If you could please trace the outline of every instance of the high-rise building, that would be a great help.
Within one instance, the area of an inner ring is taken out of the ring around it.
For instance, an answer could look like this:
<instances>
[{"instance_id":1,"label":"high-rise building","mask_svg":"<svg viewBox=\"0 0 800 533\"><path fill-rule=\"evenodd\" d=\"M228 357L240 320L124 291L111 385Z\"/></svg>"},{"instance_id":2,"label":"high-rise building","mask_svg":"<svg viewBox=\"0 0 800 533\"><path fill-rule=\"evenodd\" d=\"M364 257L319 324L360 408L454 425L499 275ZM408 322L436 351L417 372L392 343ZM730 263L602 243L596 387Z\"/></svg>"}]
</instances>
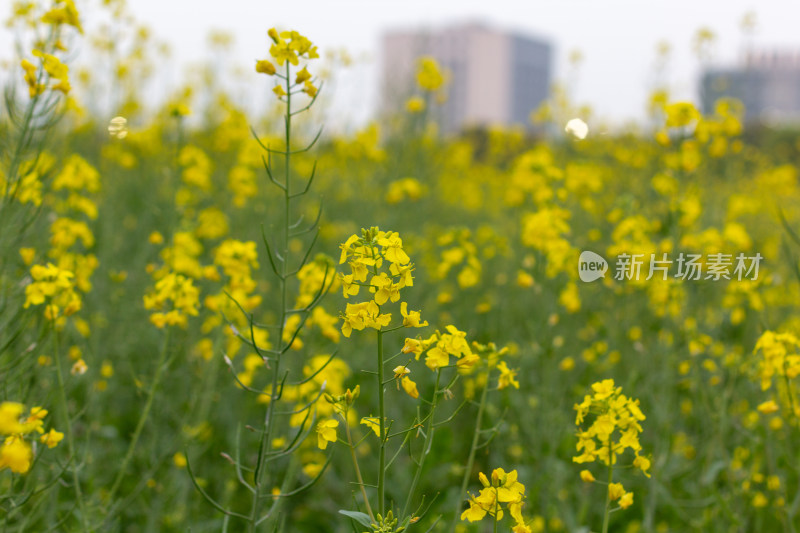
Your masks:
<instances>
[{"instance_id":1,"label":"high-rise building","mask_svg":"<svg viewBox=\"0 0 800 533\"><path fill-rule=\"evenodd\" d=\"M800 122L800 53L760 52L746 55L742 65L734 68L711 68L704 72L701 82L701 100L704 113L713 111L714 104L720 97L732 97L742 101L746 110L745 122Z\"/></svg>"},{"instance_id":2,"label":"high-rise building","mask_svg":"<svg viewBox=\"0 0 800 533\"><path fill-rule=\"evenodd\" d=\"M448 83L446 87L446 101L442 104L439 114L443 128L451 132L474 126L515 125L531 126L530 114L548 97L551 79L552 49L546 41L515 33L498 30L482 24L470 23L437 29L390 31L384 35L382 45L382 109L386 112L397 111L415 90L415 76L418 58L431 55L448 73Z\"/></svg>"}]
</instances>

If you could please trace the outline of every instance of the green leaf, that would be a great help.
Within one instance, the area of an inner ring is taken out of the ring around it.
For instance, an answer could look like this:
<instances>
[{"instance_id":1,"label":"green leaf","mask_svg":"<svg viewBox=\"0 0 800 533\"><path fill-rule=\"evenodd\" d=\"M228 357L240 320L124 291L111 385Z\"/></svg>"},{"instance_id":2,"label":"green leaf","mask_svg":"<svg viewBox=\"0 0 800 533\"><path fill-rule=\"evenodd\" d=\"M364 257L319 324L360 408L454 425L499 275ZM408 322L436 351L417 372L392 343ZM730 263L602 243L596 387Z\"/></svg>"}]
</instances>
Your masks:
<instances>
[{"instance_id":1,"label":"green leaf","mask_svg":"<svg viewBox=\"0 0 800 533\"><path fill-rule=\"evenodd\" d=\"M349 511L343 510L339 510L338 512L354 520L364 526L370 528L372 524L371 520L367 514L360 512Z\"/></svg>"},{"instance_id":2,"label":"green leaf","mask_svg":"<svg viewBox=\"0 0 800 533\"><path fill-rule=\"evenodd\" d=\"M718 460L711 464L706 472L704 472L700 479L701 485L705 486L709 485L715 481L718 475L722 470L726 468L728 463L722 460Z\"/></svg>"}]
</instances>

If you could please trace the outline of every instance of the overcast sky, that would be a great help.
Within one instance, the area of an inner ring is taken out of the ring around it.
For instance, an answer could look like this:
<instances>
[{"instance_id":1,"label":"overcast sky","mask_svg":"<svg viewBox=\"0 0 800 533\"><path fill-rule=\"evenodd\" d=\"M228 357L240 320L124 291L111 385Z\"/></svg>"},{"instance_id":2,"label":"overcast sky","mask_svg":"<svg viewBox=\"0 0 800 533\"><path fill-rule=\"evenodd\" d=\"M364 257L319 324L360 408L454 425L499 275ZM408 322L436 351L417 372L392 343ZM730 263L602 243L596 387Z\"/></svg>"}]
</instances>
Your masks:
<instances>
[{"instance_id":1,"label":"overcast sky","mask_svg":"<svg viewBox=\"0 0 800 533\"><path fill-rule=\"evenodd\" d=\"M336 89L337 110L351 122L361 122L367 118L376 101L380 34L388 28L438 26L454 22L477 21L549 39L555 47L556 79L566 78L569 52L577 48L585 56L573 88L577 101L591 104L598 115L620 122L642 117L658 41L666 40L673 46L669 71L670 87L678 98L694 99L699 68L690 42L699 27L710 27L718 36L714 63L735 64L745 43L740 24L745 13L756 12L757 27L752 43L759 49L800 51L800 3L790 0L519 0L362 0L299 0L271 1L219 0L213 1L129 0L129 7L138 19L151 27L160 38L172 43L175 60L181 64L200 60L207 51L207 35L211 29L228 30L236 35L235 60L248 67L268 49L266 30L273 26L296 29L316 42L322 51L330 47L346 47L361 63L342 74Z\"/></svg>"}]
</instances>

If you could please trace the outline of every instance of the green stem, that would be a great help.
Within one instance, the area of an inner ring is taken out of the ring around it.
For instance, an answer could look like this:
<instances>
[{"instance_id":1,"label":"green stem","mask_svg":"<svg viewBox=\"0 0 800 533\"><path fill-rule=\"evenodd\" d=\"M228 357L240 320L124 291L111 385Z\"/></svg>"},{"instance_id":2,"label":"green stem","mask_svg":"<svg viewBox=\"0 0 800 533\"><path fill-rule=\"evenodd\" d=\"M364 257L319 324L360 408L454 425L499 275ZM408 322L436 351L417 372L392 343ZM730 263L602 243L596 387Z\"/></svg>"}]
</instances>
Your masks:
<instances>
[{"instance_id":1,"label":"green stem","mask_svg":"<svg viewBox=\"0 0 800 533\"><path fill-rule=\"evenodd\" d=\"M377 332L378 356L378 373L377 377L379 406L379 437L380 443L378 473L378 514L385 516L384 498L385 482L385 451L386 437L385 416L384 381L383 342L383 332L379 330Z\"/></svg>"},{"instance_id":2,"label":"green stem","mask_svg":"<svg viewBox=\"0 0 800 533\"><path fill-rule=\"evenodd\" d=\"M19 177L17 173L23 151L27 148L28 141L26 139L30 133L32 141L35 133L35 128L31 128L32 121L34 117L37 103L43 93L38 93L31 97L25 110L21 132L15 148L8 168L6 185L3 199L6 203L10 202L10 186L13 181L18 187L19 181ZM46 39L42 49L47 52L53 52L54 45L58 42L59 36L55 28L51 28ZM45 74L44 65L40 63L37 72L36 86L42 84ZM0 227L4 227L1 223Z\"/></svg>"},{"instance_id":3,"label":"green stem","mask_svg":"<svg viewBox=\"0 0 800 533\"><path fill-rule=\"evenodd\" d=\"M18 193L21 177L17 175L21 157L27 143L26 138L29 134L29 130L35 109L37 103L40 95L37 94L29 100L23 119L23 123L19 138L13 153L6 175L6 181L0 205L0 228L4 228L8 227L9 221L6 220L12 199L12 191L14 197ZM0 265L4 271L6 264L6 259L4 257L0 259ZM36 84L41 83L42 69L40 66ZM13 192L12 185L14 186Z\"/></svg>"},{"instance_id":4,"label":"green stem","mask_svg":"<svg viewBox=\"0 0 800 533\"><path fill-rule=\"evenodd\" d=\"M255 532L259 514L260 513L261 489L263 482L266 454L271 443L274 413L274 406L278 398L277 392L279 372L280 356L277 356L273 364L273 368L269 401L265 418L261 444L259 448L261 452L257 459L257 469L258 475L254 481L254 489L248 531Z\"/></svg>"},{"instance_id":5,"label":"green stem","mask_svg":"<svg viewBox=\"0 0 800 533\"><path fill-rule=\"evenodd\" d=\"M611 437L609 434L608 444L608 482L606 500L603 524L602 533L607 533L610 519L610 511L611 503L610 486L613 481L613 469L612 446Z\"/></svg>"},{"instance_id":6,"label":"green stem","mask_svg":"<svg viewBox=\"0 0 800 533\"><path fill-rule=\"evenodd\" d=\"M462 502L462 496L466 493L471 473L473 467L481 430L482 419L488 394L490 370L485 371L486 381L481 395L477 417L477 419L470 450L464 474L459 492L459 498L456 503L454 511L454 515L450 529L454 533L458 524Z\"/></svg>"},{"instance_id":7,"label":"green stem","mask_svg":"<svg viewBox=\"0 0 800 533\"><path fill-rule=\"evenodd\" d=\"M355 451L355 447L353 444L351 433L346 413L342 417L346 431L346 435L355 471L356 476L363 499L369 516L372 521L375 522L375 518L366 492L365 487Z\"/></svg>"},{"instance_id":8,"label":"green stem","mask_svg":"<svg viewBox=\"0 0 800 533\"><path fill-rule=\"evenodd\" d=\"M73 432L68 405L63 371L63 367L59 353L59 346L58 331L53 320L53 348L54 352L53 356L56 360L59 397L67 441L68 451L71 461L75 461L72 469L72 479L79 510L82 527L84 531L89 531L84 502L78 475L77 456L76 457Z\"/></svg>"},{"instance_id":9,"label":"green stem","mask_svg":"<svg viewBox=\"0 0 800 533\"><path fill-rule=\"evenodd\" d=\"M283 244L280 281L281 289L281 317L278 332L279 343L283 342L283 335L287 316L288 302L288 289L286 279L288 271L289 237L291 197L290 189L291 129L291 88L289 63L287 61L285 70L286 76L286 99L284 169L284 203ZM281 357L282 349L278 351L272 363L272 369L270 398L265 416L260 448L261 452L257 460L257 469L258 475L254 482L254 487L248 531L256 532L256 524L259 519L261 500L261 489L265 473L266 461L266 453L271 445L274 423L275 405L279 399L278 391ZM282 499L277 499L273 505L279 505Z\"/></svg>"},{"instance_id":10,"label":"green stem","mask_svg":"<svg viewBox=\"0 0 800 533\"><path fill-rule=\"evenodd\" d=\"M434 425L434 416L436 408L438 404L440 378L441 376L441 367L437 371L433 397L431 403L431 409L428 418L428 425L425 437L423 450L418 463L414 478L410 487L408 495L401 518L405 518L410 506L413 496L415 492L421 476L427 454L428 454L433 441Z\"/></svg>"},{"instance_id":11,"label":"green stem","mask_svg":"<svg viewBox=\"0 0 800 533\"><path fill-rule=\"evenodd\" d=\"M30 99L25 111L21 133L13 153L9 167L4 197L9 200L10 187L13 180L16 185L20 178L16 175L20 161L21 156L26 144L26 140L37 103L40 95L38 94ZM43 68L39 67L36 84L41 83Z\"/></svg>"},{"instance_id":12,"label":"green stem","mask_svg":"<svg viewBox=\"0 0 800 533\"><path fill-rule=\"evenodd\" d=\"M787 374L788 365L784 357L784 372L783 376L784 378L787 391L787 396L788 394L792 411L793 419L796 421L799 415L797 410L795 398L793 390L792 383Z\"/></svg>"},{"instance_id":13,"label":"green stem","mask_svg":"<svg viewBox=\"0 0 800 533\"><path fill-rule=\"evenodd\" d=\"M111 502L119 489L135 452L137 444L152 407L156 392L166 366L168 352L169 338L169 329L165 329L163 343L157 364L156 371L150 386L144 408L141 414L127 451L108 496L108 501Z\"/></svg>"},{"instance_id":14,"label":"green stem","mask_svg":"<svg viewBox=\"0 0 800 533\"><path fill-rule=\"evenodd\" d=\"M37 94L30 98L24 114L22 130L11 159L8 172L4 200L9 203L10 185L13 180L16 186L15 195L18 189L20 178L17 174L21 161L22 154L27 148L28 142L27 138L30 133L30 141L32 141L37 128L31 128L33 119L36 114L36 107L43 93ZM42 49L46 52L52 53L54 47L59 39L59 34L57 28L51 28L46 39ZM46 74L43 64L40 63L37 72L36 86L41 85ZM41 152L41 146L37 149ZM0 227L4 227L1 223Z\"/></svg>"},{"instance_id":15,"label":"green stem","mask_svg":"<svg viewBox=\"0 0 800 533\"><path fill-rule=\"evenodd\" d=\"M213 402L213 395L207 394L208 390L216 390L219 370L223 367L215 359L203 362L204 367L202 381L198 380L198 384L192 393L191 410L195 422L194 426L197 427L209 420L210 413ZM191 509L191 504L190 497L194 489L192 485L185 484L181 487L179 500L182 507ZM219 353L220 349L219 345L222 335L216 335L214 341L212 353ZM185 436L182 440L182 448L187 448L191 442L191 438Z\"/></svg>"}]
</instances>

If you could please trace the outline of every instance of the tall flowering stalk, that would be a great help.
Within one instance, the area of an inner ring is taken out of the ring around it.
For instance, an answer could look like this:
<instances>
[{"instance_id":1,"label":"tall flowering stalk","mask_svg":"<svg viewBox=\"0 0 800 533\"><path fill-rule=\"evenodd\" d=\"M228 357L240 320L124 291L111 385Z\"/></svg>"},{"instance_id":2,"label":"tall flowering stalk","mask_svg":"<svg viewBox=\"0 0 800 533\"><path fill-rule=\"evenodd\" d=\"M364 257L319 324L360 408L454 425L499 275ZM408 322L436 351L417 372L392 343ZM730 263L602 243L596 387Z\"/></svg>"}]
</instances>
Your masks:
<instances>
[{"instance_id":1,"label":"tall flowering stalk","mask_svg":"<svg viewBox=\"0 0 800 533\"><path fill-rule=\"evenodd\" d=\"M284 176L282 182L275 179L270 162L265 162L265 168L270 179L283 193L283 234L280 244L281 254L274 258L266 238L271 266L279 281L281 299L280 320L278 327L278 335L283 344L272 353L271 361L264 360L268 367L271 362L271 377L270 394L255 471L253 498L249 520L249 528L254 532L260 522L261 494L267 467L267 454L261 451L269 448L275 428L276 405L282 393L278 383L282 375L281 357L292 345L302 326L302 322L287 336L287 326L291 312L288 279L299 271L307 259L316 239L316 234L300 264L295 272L291 272L289 242L293 235L292 229L298 226L292 222L292 200L307 193L314 177L312 173L303 191L293 191L291 178L292 138L292 120L294 116L310 108L316 100L318 88L314 85L311 75L305 66L292 77L291 66L298 66L301 59L306 61L318 58L317 49L310 40L295 31L279 32L273 28L267 33L272 41L269 54L279 67L283 66L283 74L279 73L269 60L259 60L255 71L279 78L273 89L274 94L285 104L284 125L284 149L277 151L262 145L269 157L273 154L283 157ZM306 313L310 312L330 286L325 279L321 285L319 294L306 307ZM304 93L312 99L307 104L293 109L293 98ZM315 143L318 136L308 146L300 151L308 151ZM316 225L312 224L305 232L316 230ZM277 503L266 517L276 508ZM281 266L276 267L276 260Z\"/></svg>"},{"instance_id":2,"label":"tall flowering stalk","mask_svg":"<svg viewBox=\"0 0 800 533\"><path fill-rule=\"evenodd\" d=\"M762 391L768 391L776 383L776 396L780 401L770 400L759 405L759 410L763 413L774 412L778 410L781 403L788 406L792 414L791 420L796 420L800 415L800 408L796 395L794 380L800 373L800 341L793 333L776 333L772 331L766 331L761 335L756 344L754 352L762 355L757 364L757 378L759 379Z\"/></svg>"},{"instance_id":3,"label":"tall flowering stalk","mask_svg":"<svg viewBox=\"0 0 800 533\"><path fill-rule=\"evenodd\" d=\"M592 384L593 395L585 395L583 402L574 406L577 413L576 424L579 428L577 450L580 454L572 458L575 463L583 464L598 461L607 466L607 482L606 501L604 509L603 533L608 532L609 520L613 502L617 502L617 509L625 509L633 505L633 493L625 490L622 483L613 483L613 471L618 459L629 449L635 454L631 465L639 469L649 478L650 459L640 453L642 449L638 439L643 427L639 423L646 419L639 407L639 402L622 394L622 387L616 387L612 378ZM595 478L589 470L583 470L579 476L585 482L596 482ZM591 417L591 423L584 431L583 426L587 419Z\"/></svg>"},{"instance_id":4,"label":"tall flowering stalk","mask_svg":"<svg viewBox=\"0 0 800 533\"><path fill-rule=\"evenodd\" d=\"M377 511L379 515L385 515L385 489L387 426L385 407L385 387L387 382L385 376L384 332L407 327L426 327L428 322L423 322L418 311L408 311L406 302L401 303L402 324L390 328L393 316L381 307L401 300L400 290L413 285L413 265L403 248L402 238L395 232L386 232L374 227L363 231L361 236L353 235L341 246L340 264L347 262L352 272L340 275L344 297L358 296L364 286L372 297L359 303L348 303L343 315L342 334L349 338L354 330L360 331L368 328L376 330L377 345L376 380L378 399L377 435L379 439L379 451L377 481ZM400 378L410 387L411 379L404 375Z\"/></svg>"},{"instance_id":5,"label":"tall flowering stalk","mask_svg":"<svg viewBox=\"0 0 800 533\"><path fill-rule=\"evenodd\" d=\"M176 326L185 328L188 322L188 317L198 315L199 292L190 278L171 272L156 282L152 290L144 296L144 307L151 311L150 320L157 328L165 330L154 376L150 384L145 403L123 459L109 493L108 501L112 501L121 486L137 447L141 435L152 408L155 396L169 361L169 337L170 327Z\"/></svg>"},{"instance_id":6,"label":"tall flowering stalk","mask_svg":"<svg viewBox=\"0 0 800 533\"><path fill-rule=\"evenodd\" d=\"M356 331L375 330L377 353L374 373L377 396L377 416L364 417L360 422L371 429L379 440L375 505L370 504L366 491L362 490L364 505L370 515L348 511L341 512L376 532L404 530L420 520L425 500L417 501L417 491L433 442L436 428L452 419L460 407L447 419L437 421L436 416L442 400L451 396L451 388L460 375L455 371L449 380L444 371L449 368L469 370L480 359L472 351L466 339L466 333L449 324L444 332L436 331L428 338L406 338L399 352L387 355L385 348L387 334L404 328L422 328L429 324L422 319L420 311L409 310L409 306L400 293L414 284L414 265L404 249L402 240L398 233L372 227L350 237L341 246L340 264L347 264L350 273L339 273L344 298L358 297L361 301L347 304L342 316L342 334L348 338ZM421 435L423 441L420 449L410 455L414 464L413 475L403 506L396 518L394 509L387 507L387 471L404 448L412 449L413 437ZM395 428L387 416L387 386L392 382L408 396L427 405L427 409L418 406L417 415L408 427ZM411 377L413 361L418 360L424 355L424 365L435 373L435 383L428 399L422 400L417 384ZM336 441L336 425L322 426L319 431L325 440ZM394 438L402 441L394 453L389 454L389 443ZM390 375L387 365L395 359L404 357L405 361L393 368ZM354 454L356 474L363 489L364 483ZM347 427L348 445L352 448L351 438Z\"/></svg>"},{"instance_id":7,"label":"tall flowering stalk","mask_svg":"<svg viewBox=\"0 0 800 533\"><path fill-rule=\"evenodd\" d=\"M64 433L53 432L42 436L41 442L51 447L66 436L69 458L64 470L77 508L74 518L83 530L88 530L87 504L80 478L81 462L78 455L73 426L78 416L70 413L67 390L67 377L62 357L60 341L69 317L82 308L81 292L88 292L94 256L83 256L68 248L79 238L88 249L93 238L87 225L64 216L66 211L81 212L91 218L97 210L92 200L81 195L83 188L63 179L75 156L60 164L47 150L48 139L66 108L66 98L71 90L69 68L65 61L71 39L83 31L79 14L72 0L60 0L49 3L49 8L30 3L25 14L16 7L7 25L17 30L18 67L6 90L5 111L0 129L4 132L0 153L0 292L3 302L0 306L0 359L5 383L34 381L33 359L25 356L34 352L42 338L31 341L28 333L34 313L24 310L43 306L43 330L52 335L52 359L56 364L56 384L54 398ZM35 407L27 418L20 418L22 405L5 401L2 411L5 441L0 452L0 464L16 473L27 473L38 455L25 436L33 431L43 433L42 420L48 411ZM38 218L51 209L55 211L50 229L52 246L45 261L41 261L41 253L30 246L29 238ZM10 269L17 267L18 256L31 270L28 284L11 283ZM5 525L13 524L9 517L31 499L29 494L16 501L8 494L11 512L5 515ZM22 287L25 291L25 301L20 306L8 305ZM68 201L59 202L59 189L70 189ZM81 358L73 369L73 374L85 372L85 364ZM19 77L25 89L23 95L17 92ZM27 342L29 347L20 355L19 345ZM79 226L82 234L77 236L71 231Z\"/></svg>"},{"instance_id":8,"label":"tall flowering stalk","mask_svg":"<svg viewBox=\"0 0 800 533\"><path fill-rule=\"evenodd\" d=\"M71 469L73 488L80 513L82 528L87 529L87 518L84 498L79 477L79 466L76 451L72 420L70 413L66 390L65 374L60 354L59 331L65 326L67 318L81 309L82 301L76 289L73 273L49 263L45 265L32 265L31 270L32 282L26 288L26 300L23 307L44 305L44 316L51 331L53 346L53 356L56 362L56 370L58 389L58 398L60 405L70 458L73 463Z\"/></svg>"},{"instance_id":9,"label":"tall flowering stalk","mask_svg":"<svg viewBox=\"0 0 800 533\"><path fill-rule=\"evenodd\" d=\"M277 479L276 461L290 458L311 433L321 390L295 409L279 410L283 396L304 396L298 392L315 386L334 356L312 361L314 367L304 366L304 379L294 383L288 380L290 371L284 360L288 351L302 348L301 330L313 323L321 328L323 336L335 342L339 334L332 335L328 324L336 318L329 317L318 304L336 281L327 258L309 259L317 238L319 217L303 227L303 219L296 220L297 199L307 194L314 180L315 168L302 186L297 188L293 174L292 155L309 151L319 138L320 133L304 148L295 148L293 144L293 123L296 116L306 111L315 103L319 88L305 63L318 58L317 48L309 39L295 31L278 32L274 27L267 32L271 42L269 58L256 61L255 70L276 80L272 91L284 108L283 146L279 150L255 138L264 151L263 162L268 180L280 191L282 207L280 226L273 236L263 235L270 266L278 287L278 322L273 325L256 324L253 313L256 303L248 293L229 287L225 295L232 300L246 319L249 331L239 331L237 321L230 324L236 336L255 352L246 359L244 372L237 372L230 357L225 359L240 388L255 395L266 407L262 424L253 430L258 434L258 451L253 465L245 467L237 458L226 456L235 466L239 483L252 495L248 514L235 512L214 500L197 481L189 464L189 471L196 488L211 505L229 517L235 517L247 523L247 530L253 532L269 521L278 519L282 501L314 485L324 471L327 463L314 472L311 481L294 488L298 468L293 462L286 470L283 479ZM251 387L254 366L262 366L269 371L269 383L264 391ZM299 258L291 251L290 242L308 234L314 235ZM294 436L277 436L284 417L297 429ZM278 332L274 344L267 341L267 331ZM293 306L291 298L295 282L299 285ZM251 479L244 479L243 470L253 473ZM264 511L267 500L273 503ZM326 382L324 378L320 384L324 388Z\"/></svg>"},{"instance_id":10,"label":"tall flowering stalk","mask_svg":"<svg viewBox=\"0 0 800 533\"><path fill-rule=\"evenodd\" d=\"M509 352L507 346L499 350L494 343L482 344L473 341L472 346L481 361L472 367L461 371L470 374L478 373L475 381L477 385L482 385L474 429L469 452L465 467L459 492L460 495L466 494L478 449L487 445L494 436L497 430L497 425L487 428L483 428L484 413L488 403L489 392L505 389L509 387L519 389L519 383L516 379L516 371L509 369L506 362L500 359ZM457 529L463 503L459 498L456 502L450 529L454 533ZM495 370L499 371L497 378L496 387L491 385Z\"/></svg>"},{"instance_id":11,"label":"tall flowering stalk","mask_svg":"<svg viewBox=\"0 0 800 533\"><path fill-rule=\"evenodd\" d=\"M9 96L5 100L7 116L9 120L8 138L4 140L5 155L0 160L0 227L5 228L4 234L19 242L24 236L25 232L40 212L36 207L41 206L43 181L48 177L39 164L39 158L45 150L45 135L51 130L63 108L60 104L71 89L68 66L59 58L67 51L64 43L73 31L83 32L79 14L72 0L62 0L40 16L38 23L31 25L21 17L17 20L11 19L8 24L33 30L34 48L18 62L27 92L27 98L16 98L15 85L9 87ZM6 258L0 255L0 275L6 264ZM28 46L19 41L18 50Z\"/></svg>"}]
</instances>

